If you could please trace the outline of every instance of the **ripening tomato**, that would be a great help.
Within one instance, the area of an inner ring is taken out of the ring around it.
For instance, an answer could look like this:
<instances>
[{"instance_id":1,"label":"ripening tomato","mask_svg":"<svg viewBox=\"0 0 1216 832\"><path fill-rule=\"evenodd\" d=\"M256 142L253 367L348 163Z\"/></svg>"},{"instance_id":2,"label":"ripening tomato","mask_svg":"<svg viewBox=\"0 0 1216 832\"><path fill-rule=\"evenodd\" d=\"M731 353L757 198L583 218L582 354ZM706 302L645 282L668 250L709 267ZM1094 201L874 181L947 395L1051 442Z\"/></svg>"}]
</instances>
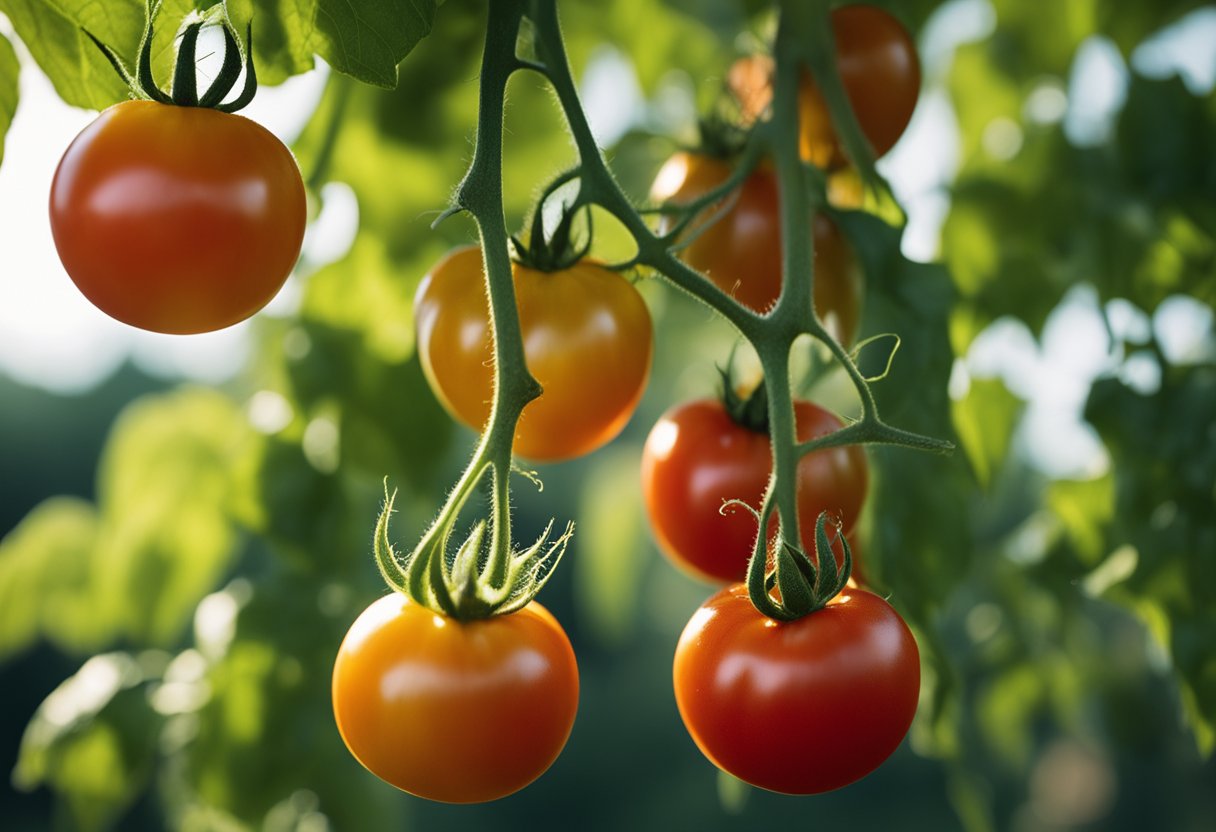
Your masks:
<instances>
[{"instance_id":1,"label":"ripening tomato","mask_svg":"<svg viewBox=\"0 0 1216 832\"><path fill-rule=\"evenodd\" d=\"M565 632L551 614L535 601L511 614L464 622L441 616L395 592L372 603L352 625L339 650L333 671L332 698L338 728L350 752L370 771L396 787L420 797L451 803L484 802L504 797L531 783L554 763L571 731L578 703L579 682L575 656Z\"/></svg>"},{"instance_id":2,"label":"ripening tomato","mask_svg":"<svg viewBox=\"0 0 1216 832\"><path fill-rule=\"evenodd\" d=\"M685 628L676 649L673 672L676 702L685 726L701 751L719 768L757 787L790 794L817 794L850 784L877 768L899 746L915 715L920 685L919 653L914 638L903 620L885 600L865 590L847 588L822 609L795 621L779 622L765 617L754 608L743 584L725 587L699 608Z\"/></svg>"},{"instance_id":3,"label":"ripening tomato","mask_svg":"<svg viewBox=\"0 0 1216 832\"><path fill-rule=\"evenodd\" d=\"M514 452L534 460L563 460L589 453L614 438L629 420L646 386L653 348L651 317L637 290L625 278L586 259L565 270L549 273L514 264L514 285L528 368L545 391L524 409L515 437ZM464 246L449 253L421 280L414 306L420 360L432 388L450 413L468 426L478 430L488 421L493 395L493 351L480 248Z\"/></svg>"},{"instance_id":4,"label":"ripening tomato","mask_svg":"<svg viewBox=\"0 0 1216 832\"><path fill-rule=\"evenodd\" d=\"M919 95L921 78L915 43L899 20L877 6L857 4L840 6L831 15L841 81L862 131L877 157L891 150L909 123ZM848 162L820 91L809 75L804 78L799 91L800 149L803 159L833 170ZM745 123L756 119L771 105L772 58L755 55L737 60L728 73L728 85L738 102Z\"/></svg>"},{"instance_id":5,"label":"ripening tomato","mask_svg":"<svg viewBox=\"0 0 1216 832\"><path fill-rule=\"evenodd\" d=\"M721 511L724 501L738 498L758 510L772 471L770 436L736 423L719 400L705 398L680 405L667 412L654 426L644 446L641 469L642 489L650 523L661 550L678 566L711 583L743 581L759 528L753 515L739 506ZM815 451L799 460L797 494L802 545L807 553L815 552L815 523L823 510L838 518L845 534L853 527L866 496L868 472L864 451L857 445ZM806 400L794 402L798 441L813 439L841 428L841 421L831 413Z\"/></svg>"},{"instance_id":6,"label":"ripening tomato","mask_svg":"<svg viewBox=\"0 0 1216 832\"><path fill-rule=\"evenodd\" d=\"M782 261L777 178L771 168L762 164L745 179L728 210L721 216L714 215L715 207L706 208L700 222L714 222L679 253L685 262L707 275L717 286L757 312L766 312L778 299L782 283ZM817 215L813 221L814 259L814 305L816 314L837 340L847 345L853 341L859 320L862 291L862 275L842 234L826 216ZM713 189L729 177L731 169L727 162L707 155L682 152L673 155L658 173L650 196L660 202L688 203ZM670 220L664 220L659 231L670 228Z\"/></svg>"},{"instance_id":7,"label":"ripening tomato","mask_svg":"<svg viewBox=\"0 0 1216 832\"><path fill-rule=\"evenodd\" d=\"M182 107L132 99L108 108L71 143L57 168L50 195L51 228L62 264L81 292L104 313L133 326L162 333L188 334L218 330L248 318L272 299L289 275L299 255L306 223L306 196L299 171L289 150L268 130L244 117L203 107Z\"/></svg>"}]
</instances>

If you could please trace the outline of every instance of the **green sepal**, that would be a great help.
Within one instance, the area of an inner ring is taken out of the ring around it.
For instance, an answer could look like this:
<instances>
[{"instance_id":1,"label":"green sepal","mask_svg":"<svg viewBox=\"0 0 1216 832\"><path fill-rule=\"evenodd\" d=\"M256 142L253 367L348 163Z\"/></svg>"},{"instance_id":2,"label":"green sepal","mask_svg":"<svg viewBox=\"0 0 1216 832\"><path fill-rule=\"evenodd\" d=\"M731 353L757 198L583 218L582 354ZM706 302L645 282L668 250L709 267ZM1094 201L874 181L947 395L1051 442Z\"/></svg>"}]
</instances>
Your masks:
<instances>
[{"instance_id":1,"label":"green sepal","mask_svg":"<svg viewBox=\"0 0 1216 832\"><path fill-rule=\"evenodd\" d=\"M232 114L248 105L256 93L257 79L252 50L252 24L247 28L246 46L243 50L222 5L214 6L205 13L192 12L185 18L179 40L171 92L167 93L156 84L152 68L152 52L156 18L163 4L159 1L146 3L146 22L140 45L136 71L132 73L114 51L88 31L84 31L127 85L135 98L176 106L202 107ZM197 82L197 44L201 29L213 25L221 26L224 38L224 58L219 74L200 97ZM242 64L246 74L245 83L239 96L229 103L222 103L240 77Z\"/></svg>"},{"instance_id":2,"label":"green sepal","mask_svg":"<svg viewBox=\"0 0 1216 832\"><path fill-rule=\"evenodd\" d=\"M459 484L440 515L409 555L398 556L388 539L388 525L395 495L388 493L375 530L375 555L381 573L388 585L417 603L445 616L460 620L475 620L514 612L527 605L545 585L565 551L573 533L573 524L568 524L564 532L552 540L553 522L549 523L535 542L524 551L494 551L497 546L509 546L509 534L491 534L487 553L486 541L488 524L485 520L478 521L452 556L447 558L448 544L459 513L489 466L483 466ZM504 526L510 522L495 507L493 524Z\"/></svg>"},{"instance_id":3,"label":"green sepal","mask_svg":"<svg viewBox=\"0 0 1216 832\"><path fill-rule=\"evenodd\" d=\"M759 541L748 568L747 585L750 600L760 613L775 620L790 621L810 615L826 606L847 584L852 568L851 548L837 526L837 536L843 551L842 563L838 568L827 532L828 512L819 513L816 523L814 560L798 547L782 542L775 557L775 569L766 571L765 544ZM774 587L779 589L781 596L779 601L771 595Z\"/></svg>"}]
</instances>

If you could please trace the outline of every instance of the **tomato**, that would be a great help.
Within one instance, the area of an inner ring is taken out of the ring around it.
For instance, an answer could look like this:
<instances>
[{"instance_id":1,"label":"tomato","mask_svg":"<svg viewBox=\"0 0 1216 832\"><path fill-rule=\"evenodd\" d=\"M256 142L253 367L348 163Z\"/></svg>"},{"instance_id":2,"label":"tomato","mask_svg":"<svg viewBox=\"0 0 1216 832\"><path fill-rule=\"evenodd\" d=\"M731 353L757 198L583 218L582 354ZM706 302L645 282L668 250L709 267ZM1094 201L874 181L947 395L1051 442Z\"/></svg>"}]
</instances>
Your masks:
<instances>
[{"instance_id":1,"label":"tomato","mask_svg":"<svg viewBox=\"0 0 1216 832\"><path fill-rule=\"evenodd\" d=\"M767 311L778 299L782 283L782 262L777 179L771 168L763 164L745 179L725 214L717 216L713 205L704 211L700 222L714 222L680 252L681 258L739 301L757 312ZM841 233L826 216L817 215L812 224L815 253L814 306L819 318L839 341L850 344L856 335L862 295L862 279L851 252ZM650 196L660 202L687 203L717 187L730 176L729 163L707 155L682 152L672 156L660 170ZM670 220L665 220L660 232L670 227Z\"/></svg>"},{"instance_id":2,"label":"tomato","mask_svg":"<svg viewBox=\"0 0 1216 832\"><path fill-rule=\"evenodd\" d=\"M698 747L714 764L738 778L759 787L789 794L821 793L852 783L875 769L895 750L908 730L916 710L920 680L919 654L914 638L900 616L883 599L867 591L848 588L822 609L792 622L778 622L761 615L751 603L744 585L724 587L697 610L684 630L676 649L673 674L676 702L685 725Z\"/></svg>"},{"instance_id":3,"label":"tomato","mask_svg":"<svg viewBox=\"0 0 1216 832\"><path fill-rule=\"evenodd\" d=\"M579 681L574 652L561 626L545 608L533 601L518 612L465 623L439 615L395 592L372 603L352 625L339 650L333 671L332 696L337 726L350 752L371 772L396 787L420 797L451 803L485 802L509 795L534 781L556 760L571 731L578 703Z\"/></svg>"},{"instance_id":4,"label":"tomato","mask_svg":"<svg viewBox=\"0 0 1216 832\"><path fill-rule=\"evenodd\" d=\"M892 148L909 123L919 95L921 76L916 47L909 33L897 19L881 8L858 4L836 8L831 15L841 81L863 133L878 157ZM848 162L832 124L827 106L816 84L807 75L799 89L800 148L803 159L825 168L837 168ZM728 84L738 101L744 121L756 120L771 103L772 60L766 56L752 56L738 60L728 72Z\"/></svg>"},{"instance_id":5,"label":"tomato","mask_svg":"<svg viewBox=\"0 0 1216 832\"><path fill-rule=\"evenodd\" d=\"M98 308L122 322L151 331L180 334L214 331L242 321L261 309L281 288L298 258L306 223L306 196L300 173L290 152L271 132L244 117L201 107L180 107L133 99L108 108L71 143L57 168L50 194L51 228L61 261L76 286Z\"/></svg>"},{"instance_id":6,"label":"tomato","mask_svg":"<svg viewBox=\"0 0 1216 832\"><path fill-rule=\"evenodd\" d=\"M534 460L562 460L586 454L613 439L629 420L646 386L653 348L651 317L638 292L626 279L586 259L565 270L549 273L514 264L514 283L527 365L545 392L524 409L515 438L515 453ZM451 251L424 277L417 291L414 309L421 363L433 390L453 416L476 430L488 420L493 396L493 352L481 254L475 246Z\"/></svg>"},{"instance_id":7,"label":"tomato","mask_svg":"<svg viewBox=\"0 0 1216 832\"><path fill-rule=\"evenodd\" d=\"M725 500L738 498L758 510L773 467L769 436L736 423L717 399L702 399L680 405L667 412L654 426L644 446L641 469L642 489L650 523L661 550L680 568L711 582L743 581L759 529L753 515L740 507L728 507L725 514L720 511ZM866 496L868 472L864 451L856 445L817 451L803 457L798 466L797 499L803 546L808 553L815 552L814 533L817 516L825 510L839 519L846 534L853 526ZM797 437L803 442L841 428L840 419L809 401L795 401Z\"/></svg>"}]
</instances>

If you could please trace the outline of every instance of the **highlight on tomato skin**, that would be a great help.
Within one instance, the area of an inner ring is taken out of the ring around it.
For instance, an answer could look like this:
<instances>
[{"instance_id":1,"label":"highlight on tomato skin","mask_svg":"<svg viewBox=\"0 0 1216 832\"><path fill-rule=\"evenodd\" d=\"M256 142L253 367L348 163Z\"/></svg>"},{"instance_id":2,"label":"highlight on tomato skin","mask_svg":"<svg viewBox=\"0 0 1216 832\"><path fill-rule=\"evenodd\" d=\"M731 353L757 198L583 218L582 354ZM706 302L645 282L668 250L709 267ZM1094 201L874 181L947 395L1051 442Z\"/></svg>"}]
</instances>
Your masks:
<instances>
[{"instance_id":1,"label":"highlight on tomato skin","mask_svg":"<svg viewBox=\"0 0 1216 832\"><path fill-rule=\"evenodd\" d=\"M650 314L638 291L626 278L586 258L565 269L550 273L513 263L513 278L527 366L544 390L541 396L524 407L514 441L515 454L536 461L561 461L588 454L615 438L630 420L648 382L653 351L653 329ZM449 252L425 275L416 292L414 305L419 357L430 386L446 409L464 425L479 431L488 421L493 397L493 351L481 253L478 247L462 247Z\"/></svg>"},{"instance_id":2,"label":"highlight on tomato skin","mask_svg":"<svg viewBox=\"0 0 1216 832\"><path fill-rule=\"evenodd\" d=\"M394 593L373 602L352 625L339 650L333 671L332 698L337 727L348 749L366 769L392 785L415 796L447 803L474 803L500 799L523 788L543 774L557 758L570 735L578 705L579 679L574 653L562 626L535 600L517 612L467 623L447 618Z\"/></svg>"},{"instance_id":3,"label":"highlight on tomato skin","mask_svg":"<svg viewBox=\"0 0 1216 832\"><path fill-rule=\"evenodd\" d=\"M920 685L919 651L907 625L887 602L866 590L847 588L822 609L791 622L775 622L755 610L742 583L720 589L693 614L678 643L673 664L673 684L679 714L696 745L715 766L754 786L781 793L801 795L822 793L846 786L872 772L892 754L906 734L916 711Z\"/></svg>"},{"instance_id":4,"label":"highlight on tomato skin","mask_svg":"<svg viewBox=\"0 0 1216 832\"><path fill-rule=\"evenodd\" d=\"M80 133L65 151L54 178L50 196L51 227L58 254L70 278L90 301L108 315L132 326L166 334L193 334L223 329L252 316L272 299L289 276L299 255L306 224L306 194L293 154L267 129L245 117L202 107L183 107L133 99L110 107Z\"/></svg>"}]
</instances>

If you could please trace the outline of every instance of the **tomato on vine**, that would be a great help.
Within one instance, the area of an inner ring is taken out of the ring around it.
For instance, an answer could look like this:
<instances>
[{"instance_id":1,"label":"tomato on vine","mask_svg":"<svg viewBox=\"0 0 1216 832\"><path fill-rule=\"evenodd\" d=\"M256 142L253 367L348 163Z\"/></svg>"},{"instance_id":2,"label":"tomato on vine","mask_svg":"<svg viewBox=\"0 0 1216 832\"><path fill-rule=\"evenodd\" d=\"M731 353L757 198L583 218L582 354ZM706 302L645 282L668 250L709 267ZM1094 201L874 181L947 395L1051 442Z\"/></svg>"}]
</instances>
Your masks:
<instances>
[{"instance_id":1,"label":"tomato on vine","mask_svg":"<svg viewBox=\"0 0 1216 832\"><path fill-rule=\"evenodd\" d=\"M679 254L685 262L707 275L717 286L756 312L765 312L777 301L782 285L781 241L777 179L773 169L763 164L745 178L737 192L724 200L721 216L714 213L720 209L711 205L688 233L696 235ZM817 316L841 343L850 344L856 336L863 290L861 272L842 234L827 216L818 214L812 224L815 254L813 302ZM732 171L728 162L703 153L680 152L672 156L658 172L650 196L658 202L689 203L727 181ZM659 231L667 231L671 224L666 218Z\"/></svg>"},{"instance_id":2,"label":"tomato on vine","mask_svg":"<svg viewBox=\"0 0 1216 832\"><path fill-rule=\"evenodd\" d=\"M513 444L518 455L538 461L565 460L591 452L614 438L628 422L644 390L649 373L653 346L651 318L644 302L634 286L618 274L586 258L551 273L515 262L513 278L527 367L543 388L543 394L524 408ZM419 284L414 304L418 349L424 372L435 394L454 417L473 429L481 429L488 419L493 395L493 351L480 248L466 247L451 251L432 268Z\"/></svg>"},{"instance_id":3,"label":"tomato on vine","mask_svg":"<svg viewBox=\"0 0 1216 832\"><path fill-rule=\"evenodd\" d=\"M419 797L451 803L485 802L507 796L536 780L554 762L569 737L577 709L579 680L574 653L562 627L544 607L534 601L516 612L465 622L436 613L395 592L372 603L355 621L340 647L333 671L332 698L337 726L348 749L367 769L390 784Z\"/></svg>"},{"instance_id":4,"label":"tomato on vine","mask_svg":"<svg viewBox=\"0 0 1216 832\"><path fill-rule=\"evenodd\" d=\"M741 507L723 506L727 500L740 500L758 510L772 472L771 439L762 427L744 425L718 399L702 399L679 405L663 415L650 432L643 451L641 470L642 490L650 524L662 552L681 569L710 582L743 581L759 530L755 515ZM841 534L851 531L866 497L868 472L864 451L856 445L814 451L799 460L797 483L798 512L804 551L813 552L815 520L824 510L839 521ZM798 441L808 441L843 427L838 417L810 402L801 399L794 404ZM777 529L775 517L769 535Z\"/></svg>"},{"instance_id":5,"label":"tomato on vine","mask_svg":"<svg viewBox=\"0 0 1216 832\"><path fill-rule=\"evenodd\" d=\"M758 612L741 583L723 588L695 612L679 639L673 666L674 691L679 712L693 740L710 761L733 776L758 787L789 794L811 794L829 791L856 781L878 767L900 744L915 714L920 686L919 650L905 622L885 600L865 590L847 588L817 611L791 621L774 621Z\"/></svg>"},{"instance_id":6,"label":"tomato on vine","mask_svg":"<svg viewBox=\"0 0 1216 832\"><path fill-rule=\"evenodd\" d=\"M898 19L879 7L854 3L832 10L831 17L840 79L863 133L877 157L891 149L907 127L919 97L921 77L920 66L914 40ZM800 150L803 158L823 168L836 169L848 163L818 85L808 76L804 76L799 92ZM752 56L738 60L728 72L728 84L738 101L745 120L755 120L767 109L771 100L772 60L766 56Z\"/></svg>"},{"instance_id":7,"label":"tomato on vine","mask_svg":"<svg viewBox=\"0 0 1216 832\"><path fill-rule=\"evenodd\" d=\"M241 68L235 37L226 29L225 69L201 98L194 87L194 50L201 23L195 23L183 34L173 98L132 80L113 53L101 47L145 100L128 100L110 107L78 135L65 152L54 177L50 197L51 229L63 267L80 290L98 309L129 325L161 333L188 334L218 330L248 318L272 299L288 277L298 258L306 225L306 196L301 176L291 152L266 128L232 112L253 94L250 87L232 106L220 103ZM141 58L146 63L151 45L150 26Z\"/></svg>"}]
</instances>

